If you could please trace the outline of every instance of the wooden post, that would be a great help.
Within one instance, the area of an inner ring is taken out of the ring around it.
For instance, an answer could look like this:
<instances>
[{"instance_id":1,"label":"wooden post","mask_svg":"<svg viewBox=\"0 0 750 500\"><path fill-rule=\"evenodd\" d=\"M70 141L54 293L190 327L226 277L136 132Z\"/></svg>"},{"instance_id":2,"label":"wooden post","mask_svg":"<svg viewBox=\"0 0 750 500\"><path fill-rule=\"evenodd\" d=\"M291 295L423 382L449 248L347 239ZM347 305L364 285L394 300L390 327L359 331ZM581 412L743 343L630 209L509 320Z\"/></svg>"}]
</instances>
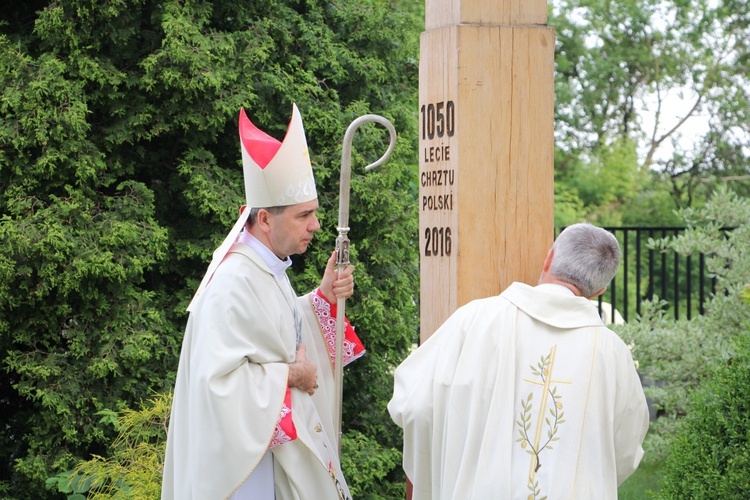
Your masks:
<instances>
[{"instance_id":1,"label":"wooden post","mask_svg":"<svg viewBox=\"0 0 750 500\"><path fill-rule=\"evenodd\" d=\"M421 341L426 340L456 308L476 298L497 295L515 280L536 285L546 254L553 240L554 185L553 180L554 29L547 27L547 0L426 0L426 31L421 34L419 88L420 253L421 271Z\"/></svg>"}]
</instances>

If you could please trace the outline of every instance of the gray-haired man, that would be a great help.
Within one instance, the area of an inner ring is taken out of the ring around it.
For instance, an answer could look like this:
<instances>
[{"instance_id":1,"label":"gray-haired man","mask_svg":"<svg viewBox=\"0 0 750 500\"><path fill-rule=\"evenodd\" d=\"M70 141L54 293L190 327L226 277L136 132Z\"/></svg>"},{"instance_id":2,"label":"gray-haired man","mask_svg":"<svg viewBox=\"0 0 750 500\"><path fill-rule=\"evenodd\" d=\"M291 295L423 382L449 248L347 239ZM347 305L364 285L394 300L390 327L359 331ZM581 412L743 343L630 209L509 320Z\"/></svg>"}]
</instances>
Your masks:
<instances>
[{"instance_id":1,"label":"gray-haired man","mask_svg":"<svg viewBox=\"0 0 750 500\"><path fill-rule=\"evenodd\" d=\"M540 283L535 287L515 282L499 296L474 301L458 309L443 326L396 369L394 395L388 407L394 421L404 429L404 470L413 487L413 499L617 498L617 486L635 471L644 453L641 446L648 427L648 412L645 397L628 346L613 332L605 327L590 299L603 293L619 266L620 250L616 239L609 232L588 224L576 224L563 231L550 249L542 267Z\"/></svg>"}]
</instances>

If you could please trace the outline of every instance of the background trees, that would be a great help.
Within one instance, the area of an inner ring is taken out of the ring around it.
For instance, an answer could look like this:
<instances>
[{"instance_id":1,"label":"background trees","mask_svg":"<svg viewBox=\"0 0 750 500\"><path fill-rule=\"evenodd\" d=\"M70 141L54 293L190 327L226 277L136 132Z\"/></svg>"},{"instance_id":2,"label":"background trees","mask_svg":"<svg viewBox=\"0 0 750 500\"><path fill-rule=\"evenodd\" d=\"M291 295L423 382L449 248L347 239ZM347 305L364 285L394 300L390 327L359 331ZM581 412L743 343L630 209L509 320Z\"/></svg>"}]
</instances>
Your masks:
<instances>
[{"instance_id":1,"label":"background trees","mask_svg":"<svg viewBox=\"0 0 750 500\"><path fill-rule=\"evenodd\" d=\"M736 342L747 336L747 309L738 296L750 279L744 262L747 209L744 200L750 193L750 140L749 109L750 14L742 2L714 0L552 0L550 22L557 32L556 71L556 222L561 226L584 218L603 225L687 225L693 229L683 237L663 243L656 248L685 254L706 253L711 273L718 279L718 290L705 316L676 321L662 315L658 302L645 309L642 319L619 330L633 344L642 375L655 384L646 390L664 414L652 427L647 442L647 467L665 458L679 420L698 406L687 404L692 393L735 353ZM714 456L678 444L677 455L719 465L709 473L719 474L729 463L717 459L728 441L716 439L705 448L718 452ZM690 473L690 464L681 470L678 457L671 466L665 490L674 493L681 474ZM697 427L688 425L688 440L698 427L707 435L705 412L699 412ZM743 421L727 417L727 431ZM735 365L736 381L740 384L743 368ZM684 491L676 497L700 494L698 489ZM720 380L725 382L734 375L725 372ZM727 401L728 406L737 407L739 401ZM723 228L735 228L727 234Z\"/></svg>"},{"instance_id":2,"label":"background trees","mask_svg":"<svg viewBox=\"0 0 750 500\"><path fill-rule=\"evenodd\" d=\"M412 20L382 0L358 2L116 0L111 2L61 0L15 3L0 10L0 316L1 365L0 406L4 427L0 443L0 490L15 498L38 498L46 478L95 453L104 455L114 435L95 413L137 406L138 401L171 389L189 301L218 242L226 235L244 198L237 130L238 109L245 107L255 123L281 139L295 101L302 112L319 189L323 231L303 258L295 260L295 286L301 293L319 282L319 270L334 247L341 140L349 122L370 111L389 117L400 134L396 152L383 168L364 176L361 167L384 152L388 135L374 126L359 129L355 144L350 237L358 276L357 292L347 309L369 354L348 371L344 428L366 435L375 456L396 446L396 433L385 412L389 370L415 338L417 293L416 204L410 203L414 192L417 55Z\"/></svg>"},{"instance_id":3,"label":"background trees","mask_svg":"<svg viewBox=\"0 0 750 500\"><path fill-rule=\"evenodd\" d=\"M667 223L677 222L672 210L702 204L717 183L731 182L731 188L744 197L750 193L750 150L749 99L750 15L741 0L552 0L549 24L556 28L556 177L559 206L607 225ZM582 202L583 209L574 211L576 198Z\"/></svg>"}]
</instances>

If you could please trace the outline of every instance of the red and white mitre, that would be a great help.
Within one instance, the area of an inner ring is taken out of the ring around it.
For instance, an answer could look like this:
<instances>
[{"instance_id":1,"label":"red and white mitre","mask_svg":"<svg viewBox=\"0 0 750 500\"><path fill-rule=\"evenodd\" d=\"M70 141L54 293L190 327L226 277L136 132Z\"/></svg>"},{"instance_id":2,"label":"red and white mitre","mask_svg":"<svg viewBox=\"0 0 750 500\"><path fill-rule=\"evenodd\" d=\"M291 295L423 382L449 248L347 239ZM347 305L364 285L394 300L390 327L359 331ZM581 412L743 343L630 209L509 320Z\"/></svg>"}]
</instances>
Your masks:
<instances>
[{"instance_id":1,"label":"red and white mitre","mask_svg":"<svg viewBox=\"0 0 750 500\"><path fill-rule=\"evenodd\" d=\"M315 182L308 152L307 143L301 116L297 107L293 104L292 115L284 140L280 142L259 129L248 118L243 108L239 116L239 131L242 155L247 207L264 208L292 205L307 202L317 198Z\"/></svg>"},{"instance_id":2,"label":"red and white mitre","mask_svg":"<svg viewBox=\"0 0 750 500\"><path fill-rule=\"evenodd\" d=\"M248 118L243 108L239 111L239 130L247 207L256 208L266 208L292 205L314 200L317 195L302 119L296 104L293 104L292 115L285 137L281 142L257 128ZM195 302L207 285L216 270L238 237L249 215L250 210L243 210L230 232L220 246L214 252L212 260L187 310L191 311Z\"/></svg>"}]
</instances>

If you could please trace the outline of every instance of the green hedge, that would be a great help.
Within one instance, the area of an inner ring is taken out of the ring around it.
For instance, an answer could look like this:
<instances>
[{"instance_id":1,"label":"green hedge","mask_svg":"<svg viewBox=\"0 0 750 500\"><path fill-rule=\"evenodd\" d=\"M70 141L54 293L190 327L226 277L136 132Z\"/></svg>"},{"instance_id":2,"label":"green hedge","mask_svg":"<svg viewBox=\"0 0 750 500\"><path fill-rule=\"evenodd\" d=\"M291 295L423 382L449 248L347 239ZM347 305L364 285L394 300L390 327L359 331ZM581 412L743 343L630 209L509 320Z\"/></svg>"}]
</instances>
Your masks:
<instances>
[{"instance_id":1,"label":"green hedge","mask_svg":"<svg viewBox=\"0 0 750 500\"><path fill-rule=\"evenodd\" d=\"M750 498L750 392L750 324L738 342L738 352L710 379L705 382L692 400L691 409L683 421L675 438L664 471L659 498L670 499L705 498Z\"/></svg>"}]
</instances>

